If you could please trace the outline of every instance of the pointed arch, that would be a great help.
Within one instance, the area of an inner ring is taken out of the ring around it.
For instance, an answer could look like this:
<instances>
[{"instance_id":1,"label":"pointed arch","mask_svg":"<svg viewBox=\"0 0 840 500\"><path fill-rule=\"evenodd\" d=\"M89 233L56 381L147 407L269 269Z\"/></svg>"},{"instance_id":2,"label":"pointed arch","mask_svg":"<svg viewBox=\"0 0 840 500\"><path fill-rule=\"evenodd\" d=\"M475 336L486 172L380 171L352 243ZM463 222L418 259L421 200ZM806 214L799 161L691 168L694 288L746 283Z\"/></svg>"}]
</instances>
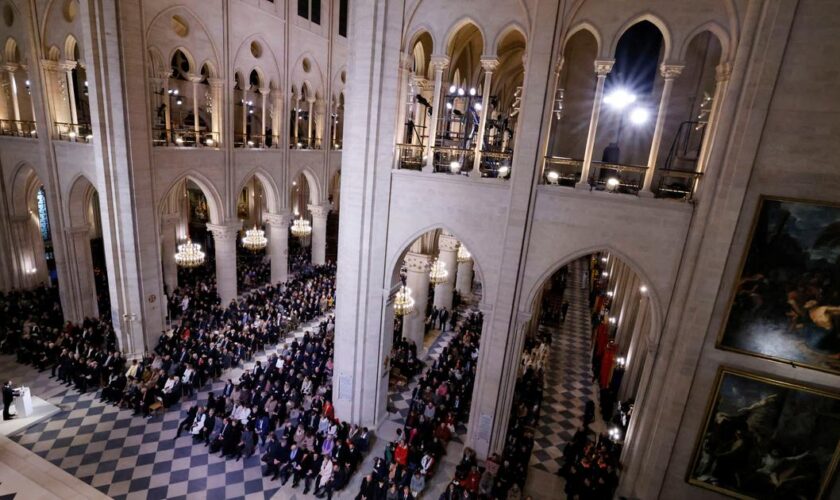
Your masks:
<instances>
[{"instance_id":1,"label":"pointed arch","mask_svg":"<svg viewBox=\"0 0 840 500\"><path fill-rule=\"evenodd\" d=\"M95 184L90 181L84 174L78 174L74 179L70 185L70 189L67 198L67 211L71 228L76 228L85 226L89 226L91 222L88 218L88 210L93 195L96 191Z\"/></svg>"},{"instance_id":2,"label":"pointed arch","mask_svg":"<svg viewBox=\"0 0 840 500\"><path fill-rule=\"evenodd\" d=\"M165 191L158 203L156 213L159 214L163 213L167 201L170 197L175 189L178 189L181 183L188 180L197 185L201 190L204 195L207 202L210 222L214 224L219 224L224 222L224 206L222 198L212 182L202 174L194 170L190 170L183 173L173 180Z\"/></svg>"},{"instance_id":3,"label":"pointed arch","mask_svg":"<svg viewBox=\"0 0 840 500\"><path fill-rule=\"evenodd\" d=\"M560 50L561 57L565 52L566 48L573 37L581 31L586 31L590 33L596 42L597 51L596 52L596 56L602 53L603 47L603 39L598 29L591 23L587 21L582 21L575 25L567 32Z\"/></svg>"},{"instance_id":4,"label":"pointed arch","mask_svg":"<svg viewBox=\"0 0 840 500\"><path fill-rule=\"evenodd\" d=\"M696 36L708 31L717 38L719 45L720 43L722 57L720 63L729 60L735 55L731 53L731 44L729 36L726 30L717 23L712 20L697 27L693 30L685 37L679 50L677 61L685 61L689 46Z\"/></svg>"},{"instance_id":5,"label":"pointed arch","mask_svg":"<svg viewBox=\"0 0 840 500\"><path fill-rule=\"evenodd\" d=\"M68 34L65 40L64 47L64 59L70 61L77 61L75 54L78 43L76 39L72 34Z\"/></svg>"},{"instance_id":6,"label":"pointed arch","mask_svg":"<svg viewBox=\"0 0 840 500\"><path fill-rule=\"evenodd\" d=\"M610 44L609 53L606 57L614 58L618 44L623 35L633 26L644 21L651 22L659 31L663 40L663 54L660 62L664 62L669 61L672 56L673 44L673 36L666 22L659 16L649 11L641 14L633 18L624 24L616 33Z\"/></svg>"},{"instance_id":7,"label":"pointed arch","mask_svg":"<svg viewBox=\"0 0 840 500\"><path fill-rule=\"evenodd\" d=\"M282 196L278 188L276 183L272 177L266 170L261 167L256 167L246 174L239 183L236 192L237 196L245 187L251 178L256 178L262 185L266 200L266 207L270 213L279 213L281 205Z\"/></svg>"},{"instance_id":8,"label":"pointed arch","mask_svg":"<svg viewBox=\"0 0 840 500\"><path fill-rule=\"evenodd\" d=\"M31 195L38 186L45 185L35 168L27 162L21 162L17 167L12 177L11 188L10 195L11 193L10 215L17 216L22 216L27 214L30 208Z\"/></svg>"},{"instance_id":9,"label":"pointed arch","mask_svg":"<svg viewBox=\"0 0 840 500\"><path fill-rule=\"evenodd\" d=\"M518 32L521 36L527 46L528 38L527 33L520 23L513 21L505 26L496 36L491 45L493 52L493 54L498 55L500 45L510 33Z\"/></svg>"},{"instance_id":10,"label":"pointed arch","mask_svg":"<svg viewBox=\"0 0 840 500\"><path fill-rule=\"evenodd\" d=\"M448 28L443 47L447 54L452 53L453 48L453 44L458 33L467 26L471 25L476 28L482 40L482 54L488 54L487 42L488 38L485 31L479 23L469 16L465 16L456 21Z\"/></svg>"}]
</instances>

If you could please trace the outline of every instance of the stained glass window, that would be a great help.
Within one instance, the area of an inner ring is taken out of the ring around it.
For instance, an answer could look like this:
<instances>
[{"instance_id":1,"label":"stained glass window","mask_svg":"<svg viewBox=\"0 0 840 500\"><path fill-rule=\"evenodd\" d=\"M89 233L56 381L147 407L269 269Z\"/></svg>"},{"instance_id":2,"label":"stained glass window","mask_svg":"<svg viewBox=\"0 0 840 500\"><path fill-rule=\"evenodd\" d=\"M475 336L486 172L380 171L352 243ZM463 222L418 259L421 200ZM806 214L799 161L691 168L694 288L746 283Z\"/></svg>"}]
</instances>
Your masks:
<instances>
[{"instance_id":1,"label":"stained glass window","mask_svg":"<svg viewBox=\"0 0 840 500\"><path fill-rule=\"evenodd\" d=\"M50 227L44 188L41 186L37 192L37 203L40 229L43 240L48 242L50 239Z\"/></svg>"}]
</instances>

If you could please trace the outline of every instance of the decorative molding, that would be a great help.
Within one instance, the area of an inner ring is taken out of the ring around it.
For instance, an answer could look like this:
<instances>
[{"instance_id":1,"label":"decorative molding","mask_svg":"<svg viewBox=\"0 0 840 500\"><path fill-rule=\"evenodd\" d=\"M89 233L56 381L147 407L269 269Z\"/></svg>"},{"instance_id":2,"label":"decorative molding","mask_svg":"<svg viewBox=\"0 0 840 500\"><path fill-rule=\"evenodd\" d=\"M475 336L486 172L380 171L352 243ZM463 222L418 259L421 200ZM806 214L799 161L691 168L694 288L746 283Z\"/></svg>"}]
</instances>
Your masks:
<instances>
[{"instance_id":1,"label":"decorative molding","mask_svg":"<svg viewBox=\"0 0 840 500\"><path fill-rule=\"evenodd\" d=\"M212 232L215 241L235 241L238 236L238 232L242 224L238 222L233 224L206 224L207 229Z\"/></svg>"},{"instance_id":2,"label":"decorative molding","mask_svg":"<svg viewBox=\"0 0 840 500\"><path fill-rule=\"evenodd\" d=\"M442 71L448 67L450 63L450 58L447 56L438 55L430 57L430 66L436 71Z\"/></svg>"},{"instance_id":3,"label":"decorative molding","mask_svg":"<svg viewBox=\"0 0 840 500\"><path fill-rule=\"evenodd\" d=\"M412 252L408 252L406 255L404 260L407 270L411 272L424 273L428 273L430 269L431 258L429 255Z\"/></svg>"},{"instance_id":4,"label":"decorative molding","mask_svg":"<svg viewBox=\"0 0 840 500\"><path fill-rule=\"evenodd\" d=\"M596 59L594 62L594 67L595 73L599 76L605 76L610 73L615 63L614 59L607 60L603 59Z\"/></svg>"},{"instance_id":5,"label":"decorative molding","mask_svg":"<svg viewBox=\"0 0 840 500\"><path fill-rule=\"evenodd\" d=\"M328 204L318 205L313 204L306 205L314 219L317 218L326 219L332 207Z\"/></svg>"},{"instance_id":6,"label":"decorative molding","mask_svg":"<svg viewBox=\"0 0 840 500\"><path fill-rule=\"evenodd\" d=\"M684 65L668 64L663 63L660 67L660 72L661 76L667 80L671 79L675 79L680 76L685 67Z\"/></svg>"},{"instance_id":7,"label":"decorative molding","mask_svg":"<svg viewBox=\"0 0 840 500\"><path fill-rule=\"evenodd\" d=\"M728 62L719 64L715 69L716 77L716 82L728 81L730 79L732 72L732 64Z\"/></svg>"},{"instance_id":8,"label":"decorative molding","mask_svg":"<svg viewBox=\"0 0 840 500\"><path fill-rule=\"evenodd\" d=\"M500 64L499 58L492 56L482 56L480 59L480 63L482 68L485 72L489 72L491 73L497 70Z\"/></svg>"},{"instance_id":9,"label":"decorative molding","mask_svg":"<svg viewBox=\"0 0 840 500\"><path fill-rule=\"evenodd\" d=\"M456 252L458 247L459 242L454 236L447 234L442 234L439 238L438 244L440 252L445 252L443 251L452 252Z\"/></svg>"}]
</instances>

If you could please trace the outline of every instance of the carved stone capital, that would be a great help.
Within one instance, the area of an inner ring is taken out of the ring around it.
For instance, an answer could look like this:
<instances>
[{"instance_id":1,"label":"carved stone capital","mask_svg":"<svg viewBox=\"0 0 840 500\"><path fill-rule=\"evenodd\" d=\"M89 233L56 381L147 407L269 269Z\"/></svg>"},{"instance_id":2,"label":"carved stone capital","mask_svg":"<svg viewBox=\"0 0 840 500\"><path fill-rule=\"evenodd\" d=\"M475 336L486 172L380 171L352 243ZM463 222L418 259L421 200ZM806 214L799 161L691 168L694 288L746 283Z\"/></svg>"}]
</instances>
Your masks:
<instances>
[{"instance_id":1,"label":"carved stone capital","mask_svg":"<svg viewBox=\"0 0 840 500\"><path fill-rule=\"evenodd\" d=\"M194 84L198 84L202 82L203 78L201 75L191 74L190 73L187 77L188 81L189 81Z\"/></svg>"},{"instance_id":2,"label":"carved stone capital","mask_svg":"<svg viewBox=\"0 0 840 500\"><path fill-rule=\"evenodd\" d=\"M55 72L62 71L63 69L58 61L54 61L49 59L41 59L41 65L46 71L50 71Z\"/></svg>"},{"instance_id":3,"label":"carved stone capital","mask_svg":"<svg viewBox=\"0 0 840 500\"><path fill-rule=\"evenodd\" d=\"M332 207L328 204L318 205L310 204L307 206L314 220L316 218L326 219Z\"/></svg>"},{"instance_id":4,"label":"carved stone capital","mask_svg":"<svg viewBox=\"0 0 840 500\"><path fill-rule=\"evenodd\" d=\"M263 215L263 220L267 225L271 226L272 230L279 229L283 229L288 228L291 222L292 218L291 214L288 212L283 213L267 213Z\"/></svg>"},{"instance_id":5,"label":"carved stone capital","mask_svg":"<svg viewBox=\"0 0 840 500\"><path fill-rule=\"evenodd\" d=\"M722 63L715 68L716 72L716 82L728 81L730 79L732 71L732 66L730 62Z\"/></svg>"},{"instance_id":6,"label":"carved stone capital","mask_svg":"<svg viewBox=\"0 0 840 500\"><path fill-rule=\"evenodd\" d=\"M206 224L207 229L213 234L214 240L218 242L235 241L238 236L238 233L241 227L241 222L229 224Z\"/></svg>"},{"instance_id":7,"label":"carved stone capital","mask_svg":"<svg viewBox=\"0 0 840 500\"><path fill-rule=\"evenodd\" d=\"M16 72L20 67L20 65L16 63L11 62L3 64L0 68L3 70L7 72L12 73Z\"/></svg>"},{"instance_id":8,"label":"carved stone capital","mask_svg":"<svg viewBox=\"0 0 840 500\"><path fill-rule=\"evenodd\" d=\"M450 63L450 59L448 56L438 55L434 55L436 56L431 56L430 60L430 64L432 68L436 71L442 71L448 67Z\"/></svg>"},{"instance_id":9,"label":"carved stone capital","mask_svg":"<svg viewBox=\"0 0 840 500\"><path fill-rule=\"evenodd\" d=\"M684 65L668 64L663 63L660 67L660 73L663 78L667 80L671 79L675 79L680 76L685 67Z\"/></svg>"},{"instance_id":10,"label":"carved stone capital","mask_svg":"<svg viewBox=\"0 0 840 500\"><path fill-rule=\"evenodd\" d=\"M408 252L405 257L404 261L408 272L426 273L430 271L431 258L429 255L412 252Z\"/></svg>"},{"instance_id":11,"label":"carved stone capital","mask_svg":"<svg viewBox=\"0 0 840 500\"><path fill-rule=\"evenodd\" d=\"M413 54L401 53L400 58L400 69L407 70L411 70L413 63Z\"/></svg>"},{"instance_id":12,"label":"carved stone capital","mask_svg":"<svg viewBox=\"0 0 840 500\"><path fill-rule=\"evenodd\" d=\"M615 63L614 59L607 60L605 59L596 59L594 62L594 68L596 75L600 76L604 76L608 75L611 71Z\"/></svg>"},{"instance_id":13,"label":"carved stone capital","mask_svg":"<svg viewBox=\"0 0 840 500\"><path fill-rule=\"evenodd\" d=\"M66 72L72 71L74 69L78 66L78 62L70 60L66 60L60 63L59 62L59 67Z\"/></svg>"},{"instance_id":14,"label":"carved stone capital","mask_svg":"<svg viewBox=\"0 0 840 500\"><path fill-rule=\"evenodd\" d=\"M224 80L219 78L208 78L208 83L211 88L215 89L219 89L223 88L224 84Z\"/></svg>"},{"instance_id":15,"label":"carved stone capital","mask_svg":"<svg viewBox=\"0 0 840 500\"><path fill-rule=\"evenodd\" d=\"M492 73L498 69L500 62L498 58L494 56L482 56L480 59L480 63L483 70L486 72Z\"/></svg>"},{"instance_id":16,"label":"carved stone capital","mask_svg":"<svg viewBox=\"0 0 840 500\"><path fill-rule=\"evenodd\" d=\"M459 243L457 239L453 236L448 234L442 233L439 238L438 245L440 251L454 252L458 250L457 249Z\"/></svg>"}]
</instances>

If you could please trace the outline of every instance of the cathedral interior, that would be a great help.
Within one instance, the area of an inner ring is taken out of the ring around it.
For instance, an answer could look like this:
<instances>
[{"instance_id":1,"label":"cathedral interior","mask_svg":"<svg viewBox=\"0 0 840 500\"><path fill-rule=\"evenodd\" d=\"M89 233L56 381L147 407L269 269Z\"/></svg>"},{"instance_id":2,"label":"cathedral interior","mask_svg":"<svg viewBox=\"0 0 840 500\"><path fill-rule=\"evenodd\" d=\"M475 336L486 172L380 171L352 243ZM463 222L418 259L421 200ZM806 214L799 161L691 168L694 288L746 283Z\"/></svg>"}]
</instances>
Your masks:
<instances>
[{"instance_id":1,"label":"cathedral interior","mask_svg":"<svg viewBox=\"0 0 840 500\"><path fill-rule=\"evenodd\" d=\"M840 60L840 1L824 0L0 0L0 375L4 408L0 428L0 499L354 499L359 500L840 499L840 139L840 73L828 62Z\"/></svg>"}]
</instances>

